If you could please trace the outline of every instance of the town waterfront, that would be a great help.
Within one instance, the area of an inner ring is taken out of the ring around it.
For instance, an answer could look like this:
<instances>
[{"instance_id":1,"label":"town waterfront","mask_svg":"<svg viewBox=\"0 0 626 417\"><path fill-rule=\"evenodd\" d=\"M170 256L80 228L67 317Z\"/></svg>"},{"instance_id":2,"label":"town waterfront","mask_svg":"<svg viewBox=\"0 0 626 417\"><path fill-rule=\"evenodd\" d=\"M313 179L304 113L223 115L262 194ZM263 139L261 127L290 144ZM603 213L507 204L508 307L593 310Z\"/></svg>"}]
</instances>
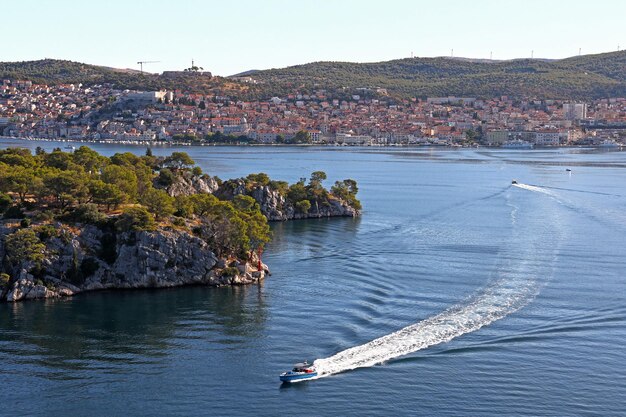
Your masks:
<instances>
[{"instance_id":1,"label":"town waterfront","mask_svg":"<svg viewBox=\"0 0 626 417\"><path fill-rule=\"evenodd\" d=\"M182 147L152 149L158 155L184 150L208 173L226 179L264 171L273 178L293 182L319 169L327 172L329 181L351 177L358 181L364 210L362 218L297 221L273 224L274 238L263 255L273 274L262 285L238 288L189 287L169 290L90 293L69 299L0 304L0 415L278 415L304 412L314 415L590 415L622 415L626 407L626 290L626 249L623 236L626 231L626 153L574 148L539 150L459 149ZM303 359L318 360L334 374L318 380L286 387L278 383L278 373ZM124 151L143 153L142 147L89 144L105 156ZM0 145L53 148L63 143L3 140ZM367 342L390 334L376 350ZM371 366L376 357L384 358L384 363Z\"/></svg>"}]
</instances>

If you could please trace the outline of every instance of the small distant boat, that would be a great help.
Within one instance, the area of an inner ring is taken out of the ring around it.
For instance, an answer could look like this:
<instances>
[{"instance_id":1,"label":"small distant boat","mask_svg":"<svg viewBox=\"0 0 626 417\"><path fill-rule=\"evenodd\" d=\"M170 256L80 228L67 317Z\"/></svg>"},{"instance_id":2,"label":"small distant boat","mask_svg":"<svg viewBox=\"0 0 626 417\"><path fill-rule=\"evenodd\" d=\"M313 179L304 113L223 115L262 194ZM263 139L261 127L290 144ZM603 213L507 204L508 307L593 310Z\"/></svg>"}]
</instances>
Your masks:
<instances>
[{"instance_id":1,"label":"small distant boat","mask_svg":"<svg viewBox=\"0 0 626 417\"><path fill-rule=\"evenodd\" d=\"M70 151L74 151L76 148L74 146L68 145L63 148Z\"/></svg>"},{"instance_id":2,"label":"small distant boat","mask_svg":"<svg viewBox=\"0 0 626 417\"><path fill-rule=\"evenodd\" d=\"M512 180L512 183L513 185L518 184L517 180L513 179L515 180Z\"/></svg>"},{"instance_id":3,"label":"small distant boat","mask_svg":"<svg viewBox=\"0 0 626 417\"><path fill-rule=\"evenodd\" d=\"M566 168L566 172L571 172L572 170L568 168Z\"/></svg>"},{"instance_id":4,"label":"small distant boat","mask_svg":"<svg viewBox=\"0 0 626 417\"><path fill-rule=\"evenodd\" d=\"M621 147L621 144L620 144L613 140L607 140L609 139L602 141L598 146L601 148L611 148L609 149Z\"/></svg>"},{"instance_id":5,"label":"small distant boat","mask_svg":"<svg viewBox=\"0 0 626 417\"><path fill-rule=\"evenodd\" d=\"M309 364L306 360L304 362L295 364L291 371L284 372L280 374L280 381L290 383L314 378L318 376L317 370L313 364Z\"/></svg>"}]
</instances>

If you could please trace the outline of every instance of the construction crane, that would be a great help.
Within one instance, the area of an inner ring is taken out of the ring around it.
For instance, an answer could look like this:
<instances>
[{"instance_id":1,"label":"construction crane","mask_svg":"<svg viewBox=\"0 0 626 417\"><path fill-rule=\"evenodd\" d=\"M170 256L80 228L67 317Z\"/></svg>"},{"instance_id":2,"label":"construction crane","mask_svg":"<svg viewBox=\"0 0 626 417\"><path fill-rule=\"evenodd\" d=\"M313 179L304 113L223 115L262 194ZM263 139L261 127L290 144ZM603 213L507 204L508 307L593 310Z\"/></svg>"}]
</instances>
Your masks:
<instances>
[{"instance_id":1,"label":"construction crane","mask_svg":"<svg viewBox=\"0 0 626 417\"><path fill-rule=\"evenodd\" d=\"M154 63L158 63L161 61L139 61L136 63L140 65L140 71L143 75L143 64Z\"/></svg>"}]
</instances>

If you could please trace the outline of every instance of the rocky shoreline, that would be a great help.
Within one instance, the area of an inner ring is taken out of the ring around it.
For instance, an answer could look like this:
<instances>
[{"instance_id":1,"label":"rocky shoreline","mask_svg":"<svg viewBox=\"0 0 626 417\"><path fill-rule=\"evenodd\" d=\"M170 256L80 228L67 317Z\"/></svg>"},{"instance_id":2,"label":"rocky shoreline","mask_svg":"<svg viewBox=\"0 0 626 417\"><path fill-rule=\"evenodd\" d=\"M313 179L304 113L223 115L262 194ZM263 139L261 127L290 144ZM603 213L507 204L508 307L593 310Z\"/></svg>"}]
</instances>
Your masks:
<instances>
[{"instance_id":1,"label":"rocky shoreline","mask_svg":"<svg viewBox=\"0 0 626 417\"><path fill-rule=\"evenodd\" d=\"M263 280L270 270L253 252L247 260L218 257L205 241L185 231L173 229L164 229L151 232L145 231L118 233L105 232L92 225L79 225L72 227L56 223L60 235L45 240L45 255L41 267L35 269L32 262L24 262L13 270L11 275L16 277L11 285L0 291L0 300L11 302L22 300L71 296L83 292L110 289L165 288L189 285L221 286L254 284ZM13 228L4 226L0 230L0 242L4 242L7 235L13 232ZM4 244L0 243L0 255L5 256Z\"/></svg>"},{"instance_id":2,"label":"rocky shoreline","mask_svg":"<svg viewBox=\"0 0 626 417\"><path fill-rule=\"evenodd\" d=\"M39 274L32 274L33 262L26 262L13 269L10 275L15 277L9 285L0 286L0 302L13 302L25 300L66 297L89 291L152 288L166 288L191 285L221 286L232 285L247 285L261 282L269 273L269 267L261 261L256 253L251 252L249 258L244 260L230 257L218 257L205 241L186 230L169 227L154 231L106 232L91 224L77 224L70 226L58 222L52 226L59 231L58 236L47 239L43 251L45 255ZM231 180L230 187L221 186L212 178L187 175L180 177L164 190L172 197L202 193L218 195L222 199L231 200L238 195L246 195L255 199L262 213L270 222L333 217L358 217L361 213L341 199L331 199L327 205L312 208L306 213L299 212L281 193L268 186L247 187L244 179ZM19 225L6 222L0 228L0 258L6 259L5 243L6 237L19 229Z\"/></svg>"},{"instance_id":3,"label":"rocky shoreline","mask_svg":"<svg viewBox=\"0 0 626 417\"><path fill-rule=\"evenodd\" d=\"M246 177L224 181L204 173L186 153L176 152L167 157L154 157L149 150L141 157L128 153L105 157L86 147L82 147L69 154L58 149L48 154L39 148L34 155L23 149L0 150L0 294L0 301L13 302L22 300L71 296L82 292L110 289L164 288L188 285L224 286L253 284L262 281L270 271L258 254L271 237L268 221L360 216L361 204L356 198L358 190L356 181L349 179L338 181L328 190L321 184L327 175L321 171L313 172L308 183L302 178L294 184L270 179L266 173L251 174Z\"/></svg>"},{"instance_id":4,"label":"rocky shoreline","mask_svg":"<svg viewBox=\"0 0 626 417\"><path fill-rule=\"evenodd\" d=\"M244 179L238 179L236 180L231 180L228 187L222 186L217 188L213 193L221 199L231 200L237 195L246 195L252 197L259 204L261 212L270 221L280 221L310 219L334 217L358 217L362 212L350 206L346 201L338 199L331 199L324 205L313 206L306 212L298 211L292 202L288 201L278 190L275 190L268 186L256 186L248 190Z\"/></svg>"}]
</instances>

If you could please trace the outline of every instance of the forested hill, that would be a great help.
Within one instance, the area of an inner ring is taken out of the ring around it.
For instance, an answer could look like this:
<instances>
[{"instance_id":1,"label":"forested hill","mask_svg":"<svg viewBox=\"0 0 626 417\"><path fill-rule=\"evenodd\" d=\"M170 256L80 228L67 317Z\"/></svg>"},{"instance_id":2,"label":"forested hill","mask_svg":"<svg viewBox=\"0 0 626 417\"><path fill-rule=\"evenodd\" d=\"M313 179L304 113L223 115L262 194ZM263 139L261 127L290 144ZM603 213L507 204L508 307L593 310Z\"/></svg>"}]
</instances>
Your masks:
<instances>
[{"instance_id":1,"label":"forested hill","mask_svg":"<svg viewBox=\"0 0 626 417\"><path fill-rule=\"evenodd\" d=\"M325 89L329 97L338 98L354 94L369 95L384 94L383 89L391 96L404 98L455 95L487 98L504 95L515 97L529 97L563 99L590 99L606 97L626 97L626 51L580 56L558 60L522 59L502 61L474 60L442 57L434 58L411 58L374 63L318 62L279 69L245 72L258 83L239 82L236 77L227 78L194 76L176 77L144 73L58 60L0 63L0 79L28 79L34 82L51 84L66 83L82 83L86 85L110 82L120 88L151 90L162 88L194 93L211 93L225 95L239 99L267 99L273 96L284 96L295 92L304 93Z\"/></svg>"},{"instance_id":2,"label":"forested hill","mask_svg":"<svg viewBox=\"0 0 626 417\"><path fill-rule=\"evenodd\" d=\"M75 83L81 83L88 86L96 84L112 84L121 89L152 90L166 89L171 90L179 90L190 93L201 93L230 94L237 96L245 93L247 86L242 83L234 82L221 77L213 77L190 73L171 73L167 76L132 70L99 66L64 60L44 59L35 61L11 62L0 62L0 80L6 79L17 80L29 80L35 83L53 85Z\"/></svg>"},{"instance_id":3,"label":"forested hill","mask_svg":"<svg viewBox=\"0 0 626 417\"><path fill-rule=\"evenodd\" d=\"M304 91L319 88L337 90L346 87L351 92L357 88L384 88L391 95L410 97L445 96L449 95L487 97L506 95L515 97L568 98L590 99L604 97L626 96L626 51L581 56L558 60L522 59L503 61L460 59L443 57L433 58L411 58L374 63L318 62L285 68L254 72L249 75L263 83L270 90L276 90L276 96L296 87Z\"/></svg>"}]
</instances>

